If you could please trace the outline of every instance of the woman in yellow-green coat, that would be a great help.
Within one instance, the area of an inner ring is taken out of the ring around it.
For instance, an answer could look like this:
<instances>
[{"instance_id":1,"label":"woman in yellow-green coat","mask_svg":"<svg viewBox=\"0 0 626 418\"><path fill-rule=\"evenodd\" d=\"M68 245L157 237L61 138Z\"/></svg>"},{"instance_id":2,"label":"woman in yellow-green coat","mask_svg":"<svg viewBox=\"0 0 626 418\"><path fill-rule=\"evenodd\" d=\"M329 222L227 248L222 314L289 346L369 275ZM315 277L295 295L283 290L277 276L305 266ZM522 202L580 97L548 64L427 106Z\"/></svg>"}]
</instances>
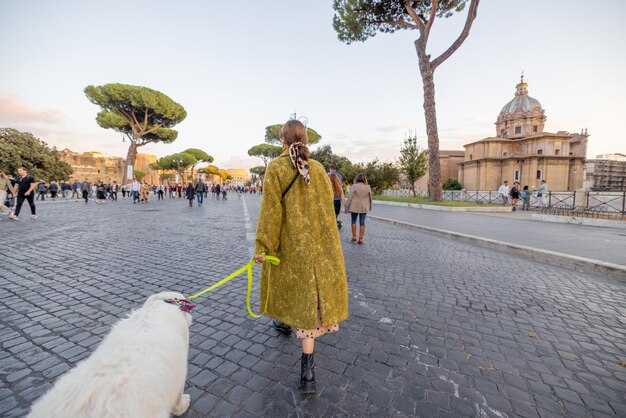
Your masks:
<instances>
[{"instance_id":1,"label":"woman in yellow-green coat","mask_svg":"<svg viewBox=\"0 0 626 418\"><path fill-rule=\"evenodd\" d=\"M338 329L338 324L346 319L348 314L348 293L344 262L334 210L332 186L323 166L317 161L309 160L310 152L307 147L308 139L305 126L297 120L290 120L283 127L280 134L284 149L283 153L268 164L264 178L263 194L256 235L255 250L257 262L264 262L264 255L277 256L281 261L280 266L270 266L268 262L262 266L260 301L266 315L291 327L302 341L301 377L300 388L303 393L315 393L314 359L313 355L315 338Z\"/></svg>"}]
</instances>

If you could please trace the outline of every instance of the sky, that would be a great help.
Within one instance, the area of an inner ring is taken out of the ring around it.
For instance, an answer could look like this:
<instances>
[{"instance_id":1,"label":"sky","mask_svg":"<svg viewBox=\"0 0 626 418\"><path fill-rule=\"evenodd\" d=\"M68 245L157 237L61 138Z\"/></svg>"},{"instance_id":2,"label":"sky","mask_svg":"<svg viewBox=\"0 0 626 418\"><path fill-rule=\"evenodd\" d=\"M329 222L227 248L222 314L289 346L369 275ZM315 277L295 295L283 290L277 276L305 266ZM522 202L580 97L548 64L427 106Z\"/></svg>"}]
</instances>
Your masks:
<instances>
[{"instance_id":1,"label":"sky","mask_svg":"<svg viewBox=\"0 0 626 418\"><path fill-rule=\"evenodd\" d=\"M51 146L125 156L128 145L117 132L100 128L94 119L100 108L88 101L83 92L85 86L118 83L146 86L162 92L185 107L189 116L175 128L180 134L173 144L148 144L138 151L162 156L193 147L208 151L221 169L261 165L261 160L247 156L249 147L263 142L266 125L286 122L292 113L308 118L308 125L322 135L321 145L331 145L334 152L356 161L396 161L405 136L414 131L423 148L427 146L421 83L414 46L417 32L409 31L376 35L363 43L340 43L332 26L332 0L278 0L255 2L109 0L105 2L70 0L0 0L0 126L31 132ZM589 132L588 158L605 153L626 153L626 140L622 127L626 93L625 2L618 0L600 0L592 6L583 0L482 0L469 37L456 53L435 71L435 80L440 149L461 149L464 144L495 135L495 121L503 105L512 99L522 70L531 96L541 101L547 117L545 131ZM467 13L463 12L434 22L427 51L435 58L459 35Z\"/></svg>"}]
</instances>

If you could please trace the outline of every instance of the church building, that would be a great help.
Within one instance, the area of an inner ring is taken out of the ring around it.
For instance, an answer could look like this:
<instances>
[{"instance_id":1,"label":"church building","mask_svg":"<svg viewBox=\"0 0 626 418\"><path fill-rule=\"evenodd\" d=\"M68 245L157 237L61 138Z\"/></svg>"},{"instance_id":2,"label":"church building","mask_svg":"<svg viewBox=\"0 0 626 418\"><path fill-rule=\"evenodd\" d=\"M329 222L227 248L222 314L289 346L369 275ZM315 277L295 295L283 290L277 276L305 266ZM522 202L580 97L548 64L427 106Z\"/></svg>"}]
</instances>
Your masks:
<instances>
[{"instance_id":1,"label":"church building","mask_svg":"<svg viewBox=\"0 0 626 418\"><path fill-rule=\"evenodd\" d=\"M465 151L464 161L459 164L459 181L465 190L496 190L503 181L508 180L510 186L516 181L531 188L536 187L540 180L546 180L551 191L571 191L583 188L584 174L584 163L586 156L588 135L586 130L573 134L562 130L555 133L544 132L544 127L546 119L545 112L539 101L528 95L528 85L521 76L521 81L516 87L515 97L503 107L496 121L496 136L487 138L464 145Z\"/></svg>"}]
</instances>

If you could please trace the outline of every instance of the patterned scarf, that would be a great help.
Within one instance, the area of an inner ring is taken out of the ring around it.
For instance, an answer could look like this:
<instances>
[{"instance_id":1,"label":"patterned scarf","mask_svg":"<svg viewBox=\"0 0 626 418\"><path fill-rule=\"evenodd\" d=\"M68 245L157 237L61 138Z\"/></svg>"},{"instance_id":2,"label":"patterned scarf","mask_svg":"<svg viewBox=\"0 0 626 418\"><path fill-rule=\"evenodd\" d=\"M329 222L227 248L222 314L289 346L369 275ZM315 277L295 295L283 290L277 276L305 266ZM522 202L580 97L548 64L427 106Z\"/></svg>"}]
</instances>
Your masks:
<instances>
[{"instance_id":1,"label":"patterned scarf","mask_svg":"<svg viewBox=\"0 0 626 418\"><path fill-rule=\"evenodd\" d=\"M297 169L305 184L309 184L310 182L309 164L302 156L301 148L307 147L300 142L296 142L289 145L289 155L291 159L293 166Z\"/></svg>"}]
</instances>

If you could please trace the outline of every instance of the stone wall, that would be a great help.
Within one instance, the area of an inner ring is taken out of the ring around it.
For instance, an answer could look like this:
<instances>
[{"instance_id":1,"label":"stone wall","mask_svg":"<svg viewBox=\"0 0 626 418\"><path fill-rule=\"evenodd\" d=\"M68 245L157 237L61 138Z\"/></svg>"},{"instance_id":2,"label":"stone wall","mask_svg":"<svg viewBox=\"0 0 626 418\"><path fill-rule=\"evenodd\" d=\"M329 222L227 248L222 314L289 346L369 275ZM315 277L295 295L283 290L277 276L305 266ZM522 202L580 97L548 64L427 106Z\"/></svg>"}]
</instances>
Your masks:
<instances>
[{"instance_id":1,"label":"stone wall","mask_svg":"<svg viewBox=\"0 0 626 418\"><path fill-rule=\"evenodd\" d=\"M73 171L72 180L84 181L85 179L90 182L101 181L109 183L116 181L119 185L122 181L125 168L125 159L121 157L111 156L97 152L88 152L80 153L74 152L68 149L60 150L60 158L72 166ZM155 155L141 154L137 154L135 165L135 170L143 171L146 175L145 180L150 184L156 184L159 179L158 173L149 167L150 164L156 162L157 158Z\"/></svg>"}]
</instances>

